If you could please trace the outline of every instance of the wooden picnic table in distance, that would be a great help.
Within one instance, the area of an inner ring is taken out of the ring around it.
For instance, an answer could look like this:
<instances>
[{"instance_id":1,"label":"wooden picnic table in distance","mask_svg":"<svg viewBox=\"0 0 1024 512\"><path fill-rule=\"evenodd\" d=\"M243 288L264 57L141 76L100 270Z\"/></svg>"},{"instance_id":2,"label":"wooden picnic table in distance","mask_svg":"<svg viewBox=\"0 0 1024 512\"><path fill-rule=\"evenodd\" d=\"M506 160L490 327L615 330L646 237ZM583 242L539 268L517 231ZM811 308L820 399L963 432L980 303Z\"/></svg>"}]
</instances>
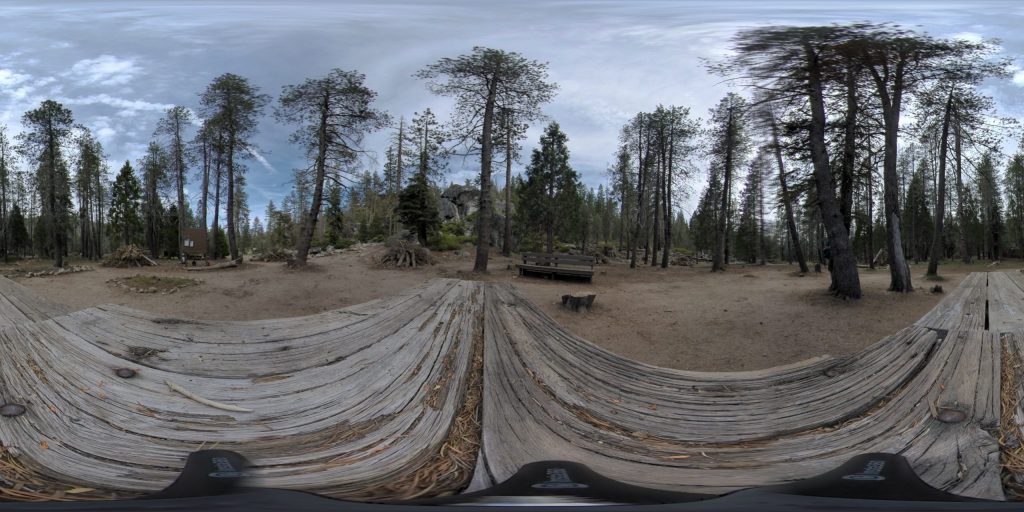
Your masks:
<instances>
[{"instance_id":1,"label":"wooden picnic table in distance","mask_svg":"<svg viewBox=\"0 0 1024 512\"><path fill-rule=\"evenodd\" d=\"M581 277L591 281L594 273L594 265L596 260L594 256L528 252L522 254L523 262L517 266L520 275L527 273L544 274L552 278L557 275L575 277Z\"/></svg>"}]
</instances>

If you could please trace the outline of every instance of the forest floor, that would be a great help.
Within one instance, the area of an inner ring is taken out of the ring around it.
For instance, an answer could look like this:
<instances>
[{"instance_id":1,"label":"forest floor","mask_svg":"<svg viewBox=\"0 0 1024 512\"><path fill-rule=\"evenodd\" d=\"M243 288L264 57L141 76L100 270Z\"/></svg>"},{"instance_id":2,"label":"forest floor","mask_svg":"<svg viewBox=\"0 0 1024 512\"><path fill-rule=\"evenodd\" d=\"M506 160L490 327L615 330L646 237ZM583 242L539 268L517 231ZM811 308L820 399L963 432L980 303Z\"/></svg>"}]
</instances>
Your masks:
<instances>
[{"instance_id":1,"label":"forest floor","mask_svg":"<svg viewBox=\"0 0 1024 512\"><path fill-rule=\"evenodd\" d=\"M916 321L943 297L928 291L935 283L923 279L926 263L911 265L916 292L909 294L888 293L889 270L859 269L864 294L861 300L840 300L827 295L828 273L797 275L795 264L731 265L725 273L711 274L709 266L629 269L627 262L598 265L593 284L517 276L513 266L517 260L492 253L487 276L472 274L473 252L438 253L438 264L414 269L388 269L374 263L381 246L365 245L338 254L312 259L305 270L290 270L282 263L247 262L236 268L190 273L173 261L162 260L159 267L107 268L93 262L73 260L71 264L92 266L95 270L51 276L24 278L22 273L48 268L49 262L31 260L0 266L0 272L53 300L79 308L111 303L164 314L198 319L247 320L305 315L343 307L394 294L437 276L510 283L573 333L621 355L649 364L700 371L730 371L758 369L790 363L825 354L840 355L855 352ZM201 283L169 292L140 293L115 282L138 275L198 279ZM941 284L948 294L971 271L1021 269L1022 261L1012 260L990 268L987 261L968 265L946 262L940 268ZM598 294L592 311L575 313L561 307L560 296L577 290Z\"/></svg>"}]
</instances>

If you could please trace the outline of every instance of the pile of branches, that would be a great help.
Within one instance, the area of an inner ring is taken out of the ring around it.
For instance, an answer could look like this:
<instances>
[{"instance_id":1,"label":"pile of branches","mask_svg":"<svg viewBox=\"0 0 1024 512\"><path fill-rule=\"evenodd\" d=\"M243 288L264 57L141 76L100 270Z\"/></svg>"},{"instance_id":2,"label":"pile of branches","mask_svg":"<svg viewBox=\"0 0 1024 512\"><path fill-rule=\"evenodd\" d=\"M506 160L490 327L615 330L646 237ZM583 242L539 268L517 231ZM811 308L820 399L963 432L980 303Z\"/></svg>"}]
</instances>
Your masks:
<instances>
[{"instance_id":1,"label":"pile of branches","mask_svg":"<svg viewBox=\"0 0 1024 512\"><path fill-rule=\"evenodd\" d=\"M433 265L435 261L429 250L415 243L404 241L397 241L389 244L379 262L383 265L398 268L403 268L407 267L414 268L418 266Z\"/></svg>"},{"instance_id":2,"label":"pile of branches","mask_svg":"<svg viewBox=\"0 0 1024 512\"><path fill-rule=\"evenodd\" d=\"M274 249L269 249L259 254L255 255L252 259L253 261L272 262L284 262L293 259L293 254L285 249L276 248Z\"/></svg>"},{"instance_id":3,"label":"pile of branches","mask_svg":"<svg viewBox=\"0 0 1024 512\"><path fill-rule=\"evenodd\" d=\"M33 272L28 272L23 275L29 278L36 277L53 276L95 270L89 266L84 266L68 265L70 266L49 269Z\"/></svg>"},{"instance_id":4,"label":"pile of branches","mask_svg":"<svg viewBox=\"0 0 1024 512\"><path fill-rule=\"evenodd\" d=\"M670 265L681 266L696 266L698 262L698 259L688 255L677 253L673 253L670 257Z\"/></svg>"},{"instance_id":5,"label":"pile of branches","mask_svg":"<svg viewBox=\"0 0 1024 512\"><path fill-rule=\"evenodd\" d=\"M103 264L104 266L113 267L132 267L157 266L157 263L145 255L141 248L133 244L122 246L107 257Z\"/></svg>"}]
</instances>

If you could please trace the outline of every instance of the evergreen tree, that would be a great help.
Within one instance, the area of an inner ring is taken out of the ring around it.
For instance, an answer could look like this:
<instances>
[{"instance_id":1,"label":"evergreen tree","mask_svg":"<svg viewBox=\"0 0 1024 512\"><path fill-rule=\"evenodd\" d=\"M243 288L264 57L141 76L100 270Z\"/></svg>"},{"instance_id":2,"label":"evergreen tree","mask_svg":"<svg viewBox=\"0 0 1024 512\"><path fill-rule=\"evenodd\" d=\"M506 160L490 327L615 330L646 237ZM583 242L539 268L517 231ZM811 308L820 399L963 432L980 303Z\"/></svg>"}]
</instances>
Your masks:
<instances>
[{"instance_id":1,"label":"evergreen tree","mask_svg":"<svg viewBox=\"0 0 1024 512\"><path fill-rule=\"evenodd\" d=\"M167 186L167 159L164 151L156 142L150 142L146 154L139 163L142 170L143 198L142 205L146 244L152 257L159 257L161 253L162 230L164 213L161 197L161 191Z\"/></svg>"},{"instance_id":2,"label":"evergreen tree","mask_svg":"<svg viewBox=\"0 0 1024 512\"><path fill-rule=\"evenodd\" d=\"M915 262L921 262L927 258L932 241L933 225L929 204L926 180L924 173L925 166L919 165L914 171L907 187L903 215L906 228L903 233L908 255L912 256Z\"/></svg>"},{"instance_id":3,"label":"evergreen tree","mask_svg":"<svg viewBox=\"0 0 1024 512\"><path fill-rule=\"evenodd\" d=\"M1005 184L1007 198L1006 217L1007 231L1010 237L1018 257L1024 257L1024 154L1018 152L1011 159L1006 171Z\"/></svg>"},{"instance_id":4,"label":"evergreen tree","mask_svg":"<svg viewBox=\"0 0 1024 512\"><path fill-rule=\"evenodd\" d=\"M551 122L545 130L540 139L540 147L533 150L530 163L526 169L526 180L520 194L519 203L522 207L527 226L543 232L547 252L554 252L554 242L556 233L562 233L571 227L579 212L580 198L578 174L569 166L569 153L567 145L567 138L556 122Z\"/></svg>"},{"instance_id":5,"label":"evergreen tree","mask_svg":"<svg viewBox=\"0 0 1024 512\"><path fill-rule=\"evenodd\" d=\"M471 54L452 58L444 58L422 70L416 76L427 81L429 87L434 93L455 98L457 136L474 149L479 148L481 168L479 210L477 220L477 249L474 272L486 272L493 229L492 220L491 174L494 149L494 136L499 124L495 119L502 108L516 113L516 119L523 124L542 117L540 106L553 98L557 85L547 82L547 64L528 60L516 53L476 46Z\"/></svg>"},{"instance_id":6,"label":"evergreen tree","mask_svg":"<svg viewBox=\"0 0 1024 512\"><path fill-rule=\"evenodd\" d=\"M326 179L352 163L359 152L364 135L384 126L390 121L386 113L371 107L377 94L365 85L365 76L359 72L334 69L324 77L306 80L303 84L285 87L275 113L278 119L302 125L293 135L293 141L303 146L309 159L313 161L312 195L308 210L299 223L301 230L297 245L296 264L305 265L314 231L319 219ZM401 168L395 168L396 190L399 186ZM233 258L237 256L233 248Z\"/></svg>"},{"instance_id":7,"label":"evergreen tree","mask_svg":"<svg viewBox=\"0 0 1024 512\"><path fill-rule=\"evenodd\" d=\"M341 189L340 185L334 184L329 188L327 198L327 206L325 214L325 224L326 222L325 234L328 243L334 246L338 246L344 236L344 216L341 203Z\"/></svg>"},{"instance_id":8,"label":"evergreen tree","mask_svg":"<svg viewBox=\"0 0 1024 512\"><path fill-rule=\"evenodd\" d=\"M137 240L142 227L141 213L142 203L142 192L141 187L130 164L127 160L114 181L109 216L109 228L111 236L119 239L122 245L132 244Z\"/></svg>"},{"instance_id":9,"label":"evergreen tree","mask_svg":"<svg viewBox=\"0 0 1024 512\"><path fill-rule=\"evenodd\" d=\"M426 246L428 238L439 223L439 215L435 199L426 175L422 173L416 173L409 179L409 185L401 192L396 212L401 222L405 225L413 228L421 245Z\"/></svg>"},{"instance_id":10,"label":"evergreen tree","mask_svg":"<svg viewBox=\"0 0 1024 512\"><path fill-rule=\"evenodd\" d=\"M719 174L713 167L709 173L708 183L693 215L690 221L690 232L694 247L697 251L711 254L715 249L717 231L721 185Z\"/></svg>"},{"instance_id":11,"label":"evergreen tree","mask_svg":"<svg viewBox=\"0 0 1024 512\"><path fill-rule=\"evenodd\" d=\"M732 200L732 182L736 168L742 165L749 145L745 119L746 101L735 93L728 93L711 112L711 127L707 133L709 145L709 155L712 159L711 165L720 171L722 178L722 191L720 195L717 221L716 246L712 259L712 271L723 271L729 259L728 242L730 235L731 217L733 213Z\"/></svg>"},{"instance_id":12,"label":"evergreen tree","mask_svg":"<svg viewBox=\"0 0 1024 512\"><path fill-rule=\"evenodd\" d=\"M754 263L762 256L763 248L762 217L761 210L764 160L760 157L754 160L750 166L741 196L739 217L736 228L736 255L749 263Z\"/></svg>"},{"instance_id":13,"label":"evergreen tree","mask_svg":"<svg viewBox=\"0 0 1024 512\"><path fill-rule=\"evenodd\" d=\"M234 201L236 175L245 169L236 162L236 158L251 155L254 147L250 140L254 133L264 108L269 101L269 96L259 93L259 88L250 84L246 78L230 73L226 73L216 78L201 95L201 114L224 136L223 150L227 197L226 201L227 237L231 260L239 259L235 224Z\"/></svg>"},{"instance_id":14,"label":"evergreen tree","mask_svg":"<svg viewBox=\"0 0 1024 512\"><path fill-rule=\"evenodd\" d=\"M70 136L73 123L72 112L59 103L51 100L44 100L37 109L26 112L21 119L26 130L18 136L21 143L19 149L25 156L38 164L36 184L42 210L37 232L46 236L46 244L41 244L44 254L49 247L56 267L62 267L67 246L67 235L71 203L70 179L68 165L61 151Z\"/></svg>"},{"instance_id":15,"label":"evergreen tree","mask_svg":"<svg viewBox=\"0 0 1024 512\"><path fill-rule=\"evenodd\" d=\"M28 231L26 227L24 217L18 204L14 203L9 218L7 229L9 233L9 246L11 251L21 255L25 250L30 248L31 242Z\"/></svg>"},{"instance_id":16,"label":"evergreen tree","mask_svg":"<svg viewBox=\"0 0 1024 512\"><path fill-rule=\"evenodd\" d=\"M994 163L991 153L985 153L977 167L979 193L980 197L981 217L983 228L983 256L989 259L998 260L1001 256L1001 245L1003 226L1001 193Z\"/></svg>"}]
</instances>

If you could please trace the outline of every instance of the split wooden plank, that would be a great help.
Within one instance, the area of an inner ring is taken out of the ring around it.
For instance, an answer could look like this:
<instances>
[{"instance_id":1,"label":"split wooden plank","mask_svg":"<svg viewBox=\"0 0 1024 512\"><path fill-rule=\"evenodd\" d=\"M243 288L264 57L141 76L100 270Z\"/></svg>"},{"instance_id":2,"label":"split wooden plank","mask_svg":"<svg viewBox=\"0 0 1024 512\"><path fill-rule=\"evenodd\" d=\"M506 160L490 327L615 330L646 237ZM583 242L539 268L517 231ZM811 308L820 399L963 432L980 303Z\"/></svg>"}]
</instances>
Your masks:
<instances>
[{"instance_id":1,"label":"split wooden plank","mask_svg":"<svg viewBox=\"0 0 1024 512\"><path fill-rule=\"evenodd\" d=\"M98 489L143 491L158 489L172 481L190 451L213 445L242 452L255 463L254 472L263 484L340 496L369 495L423 469L439 452L462 400L474 337L479 329L481 300L480 283L444 280L427 287L441 292L434 302L406 301L404 307L378 309L380 334L360 350L326 364L315 358L302 365L296 360L281 362L295 373L288 378L257 381L247 378L214 376L212 363L204 372L180 373L181 359L155 360L128 381L114 377L111 370L126 363L66 317L0 330L0 391L30 406L27 415L0 422L0 437L26 467L55 480ZM235 405L253 412L217 410L168 391L166 381L174 381L194 394L216 402ZM250 345L240 338L232 342L205 343L211 361L223 350L236 365L244 358L231 351ZM325 351L331 347L331 326L324 332L292 340L298 351L306 341ZM256 372L269 352L249 351L246 368ZM170 324L179 329L202 331L204 324ZM232 325L220 324L216 336L230 337ZM244 333L252 332L253 325L236 325ZM349 317L341 328L360 324Z\"/></svg>"},{"instance_id":2,"label":"split wooden plank","mask_svg":"<svg viewBox=\"0 0 1024 512\"><path fill-rule=\"evenodd\" d=\"M949 331L955 329L971 329L984 330L986 307L988 274L976 272L970 274L964 278L960 285L943 298L936 306L915 323L918 325L938 330Z\"/></svg>"},{"instance_id":3,"label":"split wooden plank","mask_svg":"<svg viewBox=\"0 0 1024 512\"><path fill-rule=\"evenodd\" d=\"M650 368L624 360L608 365L587 353L587 372L595 380L579 387L552 379L560 371L572 373L574 369L551 354L584 350L582 339L570 344L571 335L550 336L558 327L547 320L542 331L531 324L541 321L522 312L531 309L510 288L494 286L486 290L496 298L487 300L483 436L485 472L499 481L510 476L522 464L541 459L562 458L582 462L600 472L635 484L686 491L718 493L749 486L778 483L806 477L837 466L855 454L873 451L905 453L928 483L967 495L997 499L1003 498L998 476L998 445L989 431L992 417L998 415L998 358L992 335L975 330L955 331L940 340L933 329L920 329L916 336L934 339L934 348L920 355L926 363L904 376L897 387L870 410L854 412L827 425L811 424L808 428L754 441L730 440L706 429L703 439L681 438L669 422L659 418L663 410L674 410L681 418L688 409L701 416L699 404L686 395L673 402L670 396L687 387L679 384L644 416L634 411L604 414L601 404L622 400L622 394L612 390L632 387ZM718 422L710 415L706 424L724 427L736 422L769 421L768 411L757 411L751 403L744 403L744 396L769 390L748 389L719 396ZM930 402L936 399L977 407L963 424L947 425L932 416ZM547 338L536 337L531 332L543 332ZM677 374L677 381L689 383L685 377ZM592 385L601 381L608 383L604 388ZM663 373L660 379L671 380L671 374ZM871 394L870 384L860 389ZM542 350L545 343L556 348Z\"/></svg>"},{"instance_id":4,"label":"split wooden plank","mask_svg":"<svg viewBox=\"0 0 1024 512\"><path fill-rule=\"evenodd\" d=\"M491 290L501 307L488 309L488 330L512 338L513 358L536 357L537 364L530 367L532 378L553 391L567 390L568 407L586 410L595 422L614 422L626 431L642 433L657 429L659 435L678 441L703 442L711 437L717 442L753 441L830 424L872 408L920 368L937 339L933 331L913 326L855 356L823 360L818 365L770 374L721 373L711 383L689 372L643 365L623 359L567 333L534 306L503 287Z\"/></svg>"},{"instance_id":5,"label":"split wooden plank","mask_svg":"<svg viewBox=\"0 0 1024 512\"><path fill-rule=\"evenodd\" d=\"M0 277L0 328L25 323L44 320L70 312L72 308L49 300L38 295L21 285L6 278Z\"/></svg>"}]
</instances>

